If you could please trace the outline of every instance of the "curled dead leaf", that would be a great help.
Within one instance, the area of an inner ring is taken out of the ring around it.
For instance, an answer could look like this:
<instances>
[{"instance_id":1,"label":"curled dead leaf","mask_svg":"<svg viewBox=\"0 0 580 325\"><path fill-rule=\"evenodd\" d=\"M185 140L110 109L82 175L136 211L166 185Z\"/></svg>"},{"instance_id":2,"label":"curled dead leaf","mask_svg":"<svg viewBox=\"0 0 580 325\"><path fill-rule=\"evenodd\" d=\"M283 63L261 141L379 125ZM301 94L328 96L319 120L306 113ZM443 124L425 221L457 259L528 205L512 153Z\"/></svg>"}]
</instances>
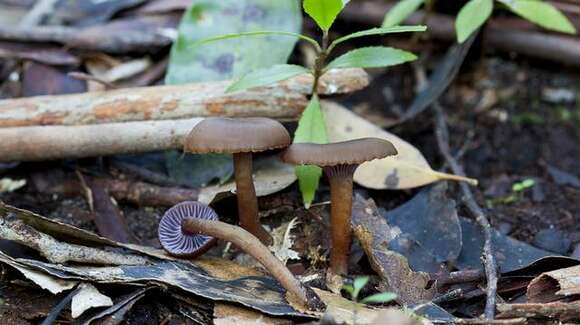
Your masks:
<instances>
[{"instance_id":1,"label":"curled dead leaf","mask_svg":"<svg viewBox=\"0 0 580 325\"><path fill-rule=\"evenodd\" d=\"M322 108L325 118L328 138L332 142L336 142L368 137L376 137L388 140L393 143L398 152L397 156L367 162L361 165L356 171L354 177L355 182L365 187L375 189L404 189L417 187L441 180L464 181L477 186L477 180L465 177L434 171L420 151L410 144L397 136L384 130L340 105L329 101L322 101Z\"/></svg>"}]
</instances>

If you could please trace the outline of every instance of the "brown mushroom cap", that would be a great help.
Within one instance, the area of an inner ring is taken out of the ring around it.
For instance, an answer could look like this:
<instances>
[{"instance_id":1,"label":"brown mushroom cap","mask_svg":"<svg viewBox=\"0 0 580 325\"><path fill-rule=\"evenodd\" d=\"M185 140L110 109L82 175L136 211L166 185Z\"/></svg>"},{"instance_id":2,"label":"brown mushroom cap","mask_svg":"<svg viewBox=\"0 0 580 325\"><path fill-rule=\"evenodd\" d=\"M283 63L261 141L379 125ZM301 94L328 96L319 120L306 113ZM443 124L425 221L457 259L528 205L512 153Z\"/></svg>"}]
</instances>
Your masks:
<instances>
[{"instance_id":1,"label":"brown mushroom cap","mask_svg":"<svg viewBox=\"0 0 580 325\"><path fill-rule=\"evenodd\" d=\"M325 144L301 143L293 144L283 153L281 157L284 162L296 165L316 165L322 167L340 165L360 164L367 161L383 158L397 154L397 151L391 142L378 138L363 138L341 142Z\"/></svg>"},{"instance_id":2,"label":"brown mushroom cap","mask_svg":"<svg viewBox=\"0 0 580 325\"><path fill-rule=\"evenodd\" d=\"M286 129L278 122L274 120L266 118L241 118L237 119L229 118L206 118L195 126L189 134L184 142L184 151L190 153L228 153L257 152L286 147L291 143L291 139Z\"/></svg>"}]
</instances>

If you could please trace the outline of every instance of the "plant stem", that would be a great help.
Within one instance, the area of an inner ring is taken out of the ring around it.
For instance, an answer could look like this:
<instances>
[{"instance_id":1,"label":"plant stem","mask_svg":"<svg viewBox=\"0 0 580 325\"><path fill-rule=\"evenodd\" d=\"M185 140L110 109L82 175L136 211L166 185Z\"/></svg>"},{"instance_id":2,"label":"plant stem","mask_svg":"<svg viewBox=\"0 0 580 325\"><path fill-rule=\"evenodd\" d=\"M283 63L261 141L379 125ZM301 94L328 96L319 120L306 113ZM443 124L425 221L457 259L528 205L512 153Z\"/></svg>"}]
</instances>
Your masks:
<instances>
[{"instance_id":1,"label":"plant stem","mask_svg":"<svg viewBox=\"0 0 580 325\"><path fill-rule=\"evenodd\" d=\"M182 225L183 229L193 233L206 235L218 238L232 243L244 251L258 260L287 291L292 293L306 306L310 306L314 303L318 303L317 296L313 296L313 292L308 292L304 286L294 276L281 261L271 254L267 247L262 244L259 240L247 231L241 228L223 222L211 220L206 220L195 218L188 218L183 221ZM309 298L314 298L309 305Z\"/></svg>"},{"instance_id":2,"label":"plant stem","mask_svg":"<svg viewBox=\"0 0 580 325\"><path fill-rule=\"evenodd\" d=\"M234 161L234 172L235 178L239 220L241 227L247 230L262 241L265 245L271 245L272 239L268 232L263 228L259 221L258 214L258 204L253 180L252 169L252 153L237 153L233 155Z\"/></svg>"},{"instance_id":3,"label":"plant stem","mask_svg":"<svg viewBox=\"0 0 580 325\"><path fill-rule=\"evenodd\" d=\"M328 55L328 46L329 40L328 31L323 31L322 44L321 50L317 52L317 57L315 61L314 67L314 79L313 86L311 92L312 95L318 95L318 86L320 77L324 74L324 70L326 59Z\"/></svg>"}]
</instances>

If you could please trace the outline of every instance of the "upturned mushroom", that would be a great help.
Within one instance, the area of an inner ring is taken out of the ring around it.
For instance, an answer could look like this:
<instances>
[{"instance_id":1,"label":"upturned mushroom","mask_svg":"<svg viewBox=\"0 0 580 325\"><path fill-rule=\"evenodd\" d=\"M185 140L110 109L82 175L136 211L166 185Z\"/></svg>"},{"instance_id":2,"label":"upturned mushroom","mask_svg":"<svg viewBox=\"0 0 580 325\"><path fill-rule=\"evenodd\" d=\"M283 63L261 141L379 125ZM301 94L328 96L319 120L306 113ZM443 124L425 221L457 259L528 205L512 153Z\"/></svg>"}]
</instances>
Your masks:
<instances>
[{"instance_id":1,"label":"upturned mushroom","mask_svg":"<svg viewBox=\"0 0 580 325\"><path fill-rule=\"evenodd\" d=\"M262 226L259 221L257 200L252 173L252 153L260 152L275 149L285 148L291 143L291 139L286 129L277 121L265 118L242 118L238 119L224 118L207 118L195 126L184 142L184 151L188 153L224 153L233 154L234 166L234 173L238 206L239 221L241 226L258 238L265 244L269 245L272 240L270 235Z\"/></svg>"},{"instance_id":2,"label":"upturned mushroom","mask_svg":"<svg viewBox=\"0 0 580 325\"><path fill-rule=\"evenodd\" d=\"M218 220L218 215L213 209L201 203L193 201L187 201L178 204L167 210L159 224L158 233L159 240L163 248L172 255L194 257L201 255L205 252L215 243L216 239L206 235L191 232L181 226L184 220L192 218L207 220Z\"/></svg>"},{"instance_id":3,"label":"upturned mushroom","mask_svg":"<svg viewBox=\"0 0 580 325\"><path fill-rule=\"evenodd\" d=\"M396 155L397 151L391 142L377 138L364 138L342 142L325 144L300 143L292 144L282 153L281 158L284 162L296 165L314 165L322 167L330 183L331 199L331 247L329 277L333 278L337 276L347 275L348 269L348 260L352 238L351 221L352 207L353 176L357 167L364 162L389 156ZM330 279L331 284L337 280Z\"/></svg>"}]
</instances>

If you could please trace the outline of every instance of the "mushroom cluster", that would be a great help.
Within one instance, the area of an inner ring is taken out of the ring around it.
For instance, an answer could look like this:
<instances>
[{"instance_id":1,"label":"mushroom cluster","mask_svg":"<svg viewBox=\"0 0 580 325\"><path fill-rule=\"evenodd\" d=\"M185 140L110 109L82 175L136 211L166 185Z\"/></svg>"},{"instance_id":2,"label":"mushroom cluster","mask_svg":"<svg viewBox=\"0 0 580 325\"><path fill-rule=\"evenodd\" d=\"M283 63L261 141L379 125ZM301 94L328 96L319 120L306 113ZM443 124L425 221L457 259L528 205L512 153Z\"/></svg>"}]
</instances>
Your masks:
<instances>
[{"instance_id":1,"label":"mushroom cluster","mask_svg":"<svg viewBox=\"0 0 580 325\"><path fill-rule=\"evenodd\" d=\"M352 207L353 176L356 169L363 162L383 158L397 154L395 147L387 140L376 138L365 138L342 142L326 144L300 143L290 145L291 141L289 134L279 122L264 118L247 118L241 119L219 118L207 118L194 127L184 142L184 151L190 153L228 153L233 155L239 222L242 228L266 245L271 243L271 237L260 223L258 216L258 207L252 173L252 153L285 148L280 156L282 161L296 165L315 165L323 168L330 184L331 198L331 244L330 263L326 282L336 290L342 282L342 276L348 275L348 261L352 239L351 219ZM214 241L213 236L236 243L240 233L231 229L228 233L218 229L224 227L217 219L217 214L209 207L193 202L185 202L170 209L162 219L159 229L159 238L164 248L170 253L176 255L198 255L208 248ZM264 249L260 248L260 256L264 256Z\"/></svg>"}]
</instances>

